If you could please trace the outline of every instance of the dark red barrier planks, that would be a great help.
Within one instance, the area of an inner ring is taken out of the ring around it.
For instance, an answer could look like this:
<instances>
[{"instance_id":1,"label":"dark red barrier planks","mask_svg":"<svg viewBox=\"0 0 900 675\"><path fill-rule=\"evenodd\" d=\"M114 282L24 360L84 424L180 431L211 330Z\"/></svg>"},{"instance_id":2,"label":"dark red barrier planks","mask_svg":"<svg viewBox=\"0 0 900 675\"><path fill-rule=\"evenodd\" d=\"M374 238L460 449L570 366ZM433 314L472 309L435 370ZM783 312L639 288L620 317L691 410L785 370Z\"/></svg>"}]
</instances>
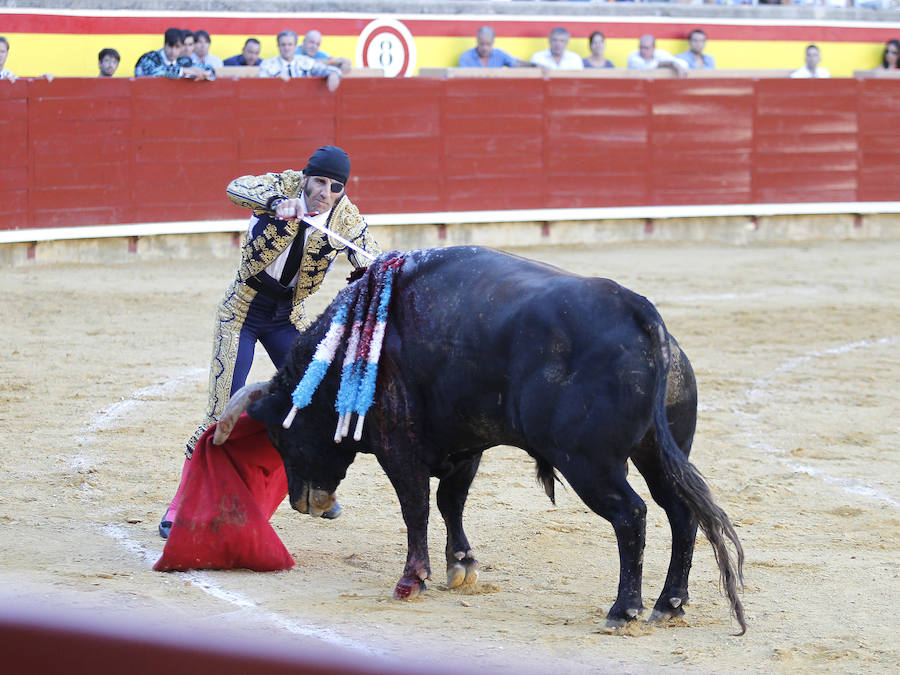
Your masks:
<instances>
[{"instance_id":1,"label":"dark red barrier planks","mask_svg":"<svg viewBox=\"0 0 900 675\"><path fill-rule=\"evenodd\" d=\"M614 206L650 203L648 158L650 130L649 105L646 80L549 79L544 84L545 99L544 144L543 161L546 180L542 187L543 198L548 207L567 208L593 206L599 203Z\"/></svg>"},{"instance_id":2,"label":"dark red barrier planks","mask_svg":"<svg viewBox=\"0 0 900 675\"><path fill-rule=\"evenodd\" d=\"M858 101L859 111L859 159L858 192L860 201L891 201L900 200L900 118L900 89L894 82L875 79L860 80Z\"/></svg>"},{"instance_id":3,"label":"dark red barrier planks","mask_svg":"<svg viewBox=\"0 0 900 675\"><path fill-rule=\"evenodd\" d=\"M234 215L225 196L226 183L238 175L238 139L236 131L237 116L235 103L237 84L234 80L209 81L169 80L162 78L135 79L132 86L132 109L133 131L132 156L135 178L131 186L130 202L136 222L148 222L215 219Z\"/></svg>"},{"instance_id":4,"label":"dark red barrier planks","mask_svg":"<svg viewBox=\"0 0 900 675\"><path fill-rule=\"evenodd\" d=\"M447 210L482 210L539 208L543 207L543 115L544 97L542 81L513 79L469 80L457 79L444 82L445 99L442 122Z\"/></svg>"},{"instance_id":5,"label":"dark red barrier planks","mask_svg":"<svg viewBox=\"0 0 900 675\"><path fill-rule=\"evenodd\" d=\"M32 81L29 92L29 128L32 172L30 193L31 217L34 226L43 227L105 223L128 222L134 216L129 198L132 175L132 99L129 82L94 79L57 79L50 82L40 79Z\"/></svg>"},{"instance_id":6,"label":"dark red barrier planks","mask_svg":"<svg viewBox=\"0 0 900 675\"><path fill-rule=\"evenodd\" d=\"M28 82L18 80L16 83L0 82L0 107L4 111L0 118L0 173L0 228L28 227L28 187L29 183L28 138Z\"/></svg>"},{"instance_id":7,"label":"dark red barrier planks","mask_svg":"<svg viewBox=\"0 0 900 675\"><path fill-rule=\"evenodd\" d=\"M441 135L442 83L435 80L404 79L388 80L364 78L347 80L341 84L338 114L338 144L350 154L353 168L349 193L363 212L404 212L439 211L445 209L444 174L440 143Z\"/></svg>"},{"instance_id":8,"label":"dark red barrier planks","mask_svg":"<svg viewBox=\"0 0 900 675\"><path fill-rule=\"evenodd\" d=\"M235 176L280 171L287 169L301 170L310 154L319 146L336 142L336 109L339 93L328 92L323 79L295 79L285 82L278 78L233 80L235 98L232 102L235 136L237 144L237 164Z\"/></svg>"},{"instance_id":9,"label":"dark red barrier planks","mask_svg":"<svg viewBox=\"0 0 900 675\"><path fill-rule=\"evenodd\" d=\"M787 202L852 201L857 200L857 146L858 140L857 95L860 84L855 80L763 80L756 83L757 94L754 169L754 202Z\"/></svg>"},{"instance_id":10,"label":"dark red barrier planks","mask_svg":"<svg viewBox=\"0 0 900 675\"><path fill-rule=\"evenodd\" d=\"M322 144L335 143L349 150L353 166L348 192L364 213L765 202L894 201L900 193L900 82L892 80L676 80L565 78L529 79L345 79L337 92L328 92L321 80L230 79L199 83L158 79L60 79L23 81L0 88L0 151L6 159L0 173L0 228L235 218L244 214L224 196L225 185L236 176L303 167L309 154Z\"/></svg>"},{"instance_id":11,"label":"dark red barrier planks","mask_svg":"<svg viewBox=\"0 0 900 675\"><path fill-rule=\"evenodd\" d=\"M663 80L653 82L651 88L651 121L650 186L654 204L745 203L752 201L752 184L753 116L754 89L752 80Z\"/></svg>"}]
</instances>

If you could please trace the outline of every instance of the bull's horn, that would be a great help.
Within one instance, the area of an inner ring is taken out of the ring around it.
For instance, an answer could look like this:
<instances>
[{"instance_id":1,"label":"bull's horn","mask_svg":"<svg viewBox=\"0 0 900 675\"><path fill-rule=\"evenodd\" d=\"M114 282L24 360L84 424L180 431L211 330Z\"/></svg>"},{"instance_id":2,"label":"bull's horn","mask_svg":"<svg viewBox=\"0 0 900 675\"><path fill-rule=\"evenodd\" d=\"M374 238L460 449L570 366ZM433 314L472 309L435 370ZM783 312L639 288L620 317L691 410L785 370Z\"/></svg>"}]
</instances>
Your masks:
<instances>
[{"instance_id":1,"label":"bull's horn","mask_svg":"<svg viewBox=\"0 0 900 675\"><path fill-rule=\"evenodd\" d=\"M238 419L251 403L259 399L269 392L270 382L259 382L246 385L236 392L230 399L217 424L213 440L214 445L222 445L228 438Z\"/></svg>"}]
</instances>

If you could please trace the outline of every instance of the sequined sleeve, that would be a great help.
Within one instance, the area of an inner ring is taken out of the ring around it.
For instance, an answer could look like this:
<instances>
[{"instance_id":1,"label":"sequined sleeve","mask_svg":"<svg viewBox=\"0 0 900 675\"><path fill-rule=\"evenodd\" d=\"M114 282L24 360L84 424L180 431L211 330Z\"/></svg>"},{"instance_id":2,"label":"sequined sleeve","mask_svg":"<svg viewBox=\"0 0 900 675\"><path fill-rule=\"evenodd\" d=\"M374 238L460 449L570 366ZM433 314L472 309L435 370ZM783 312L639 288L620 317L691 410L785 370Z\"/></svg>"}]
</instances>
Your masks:
<instances>
[{"instance_id":1,"label":"sequined sleeve","mask_svg":"<svg viewBox=\"0 0 900 675\"><path fill-rule=\"evenodd\" d=\"M383 251L366 226L364 226L360 234L351 240L355 244L374 257L376 257ZM348 248L346 252L349 260L354 267L361 267L369 265L371 261L358 253Z\"/></svg>"},{"instance_id":2,"label":"sequined sleeve","mask_svg":"<svg viewBox=\"0 0 900 675\"><path fill-rule=\"evenodd\" d=\"M264 212L270 210L271 201L277 198L295 198L300 196L302 172L287 170L281 173L270 173L260 176L243 176L235 179L228 185L226 192L229 198L239 206L251 209L255 212Z\"/></svg>"}]
</instances>

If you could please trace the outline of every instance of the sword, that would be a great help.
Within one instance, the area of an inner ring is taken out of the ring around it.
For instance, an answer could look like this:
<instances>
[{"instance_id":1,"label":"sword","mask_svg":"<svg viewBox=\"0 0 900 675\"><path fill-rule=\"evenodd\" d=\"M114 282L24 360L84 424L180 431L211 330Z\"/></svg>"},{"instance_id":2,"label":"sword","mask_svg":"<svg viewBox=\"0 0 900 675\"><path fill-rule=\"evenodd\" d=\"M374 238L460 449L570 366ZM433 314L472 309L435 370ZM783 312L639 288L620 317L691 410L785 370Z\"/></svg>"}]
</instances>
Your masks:
<instances>
[{"instance_id":1,"label":"sword","mask_svg":"<svg viewBox=\"0 0 900 675\"><path fill-rule=\"evenodd\" d=\"M370 262L375 260L376 258L355 244L323 225L314 224L313 222L303 221L309 226L335 239L349 248L367 258Z\"/></svg>"}]
</instances>

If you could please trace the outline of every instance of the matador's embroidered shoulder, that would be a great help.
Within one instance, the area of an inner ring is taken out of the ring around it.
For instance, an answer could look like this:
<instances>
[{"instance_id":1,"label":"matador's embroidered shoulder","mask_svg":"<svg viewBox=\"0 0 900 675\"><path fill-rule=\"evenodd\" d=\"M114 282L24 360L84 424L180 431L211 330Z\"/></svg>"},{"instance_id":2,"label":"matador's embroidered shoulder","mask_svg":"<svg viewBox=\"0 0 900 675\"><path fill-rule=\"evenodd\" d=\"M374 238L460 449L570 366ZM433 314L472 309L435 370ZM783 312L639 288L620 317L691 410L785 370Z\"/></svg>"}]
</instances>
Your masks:
<instances>
[{"instance_id":1,"label":"matador's embroidered shoulder","mask_svg":"<svg viewBox=\"0 0 900 675\"><path fill-rule=\"evenodd\" d=\"M302 172L290 170L279 173L270 173L260 176L244 176L234 179L226 189L226 193L231 200L239 206L252 209L256 212L268 210L272 198L295 198L300 196L301 188Z\"/></svg>"},{"instance_id":2,"label":"matador's embroidered shoulder","mask_svg":"<svg viewBox=\"0 0 900 675\"><path fill-rule=\"evenodd\" d=\"M366 228L366 224L358 209L345 194L333 208L328 220L328 226L334 231L346 238L352 239L356 237ZM342 249L343 245L338 243L334 248L338 249Z\"/></svg>"},{"instance_id":3,"label":"matador's embroidered shoulder","mask_svg":"<svg viewBox=\"0 0 900 675\"><path fill-rule=\"evenodd\" d=\"M352 241L363 250L374 257L381 253L381 249L369 232L365 220L360 214L358 209L345 195L335 204L329 217L329 227L344 238ZM347 254L351 264L357 267L367 264L366 259L358 256L356 252L347 250ZM330 247L337 251L346 250L344 244L329 236L327 240Z\"/></svg>"}]
</instances>

